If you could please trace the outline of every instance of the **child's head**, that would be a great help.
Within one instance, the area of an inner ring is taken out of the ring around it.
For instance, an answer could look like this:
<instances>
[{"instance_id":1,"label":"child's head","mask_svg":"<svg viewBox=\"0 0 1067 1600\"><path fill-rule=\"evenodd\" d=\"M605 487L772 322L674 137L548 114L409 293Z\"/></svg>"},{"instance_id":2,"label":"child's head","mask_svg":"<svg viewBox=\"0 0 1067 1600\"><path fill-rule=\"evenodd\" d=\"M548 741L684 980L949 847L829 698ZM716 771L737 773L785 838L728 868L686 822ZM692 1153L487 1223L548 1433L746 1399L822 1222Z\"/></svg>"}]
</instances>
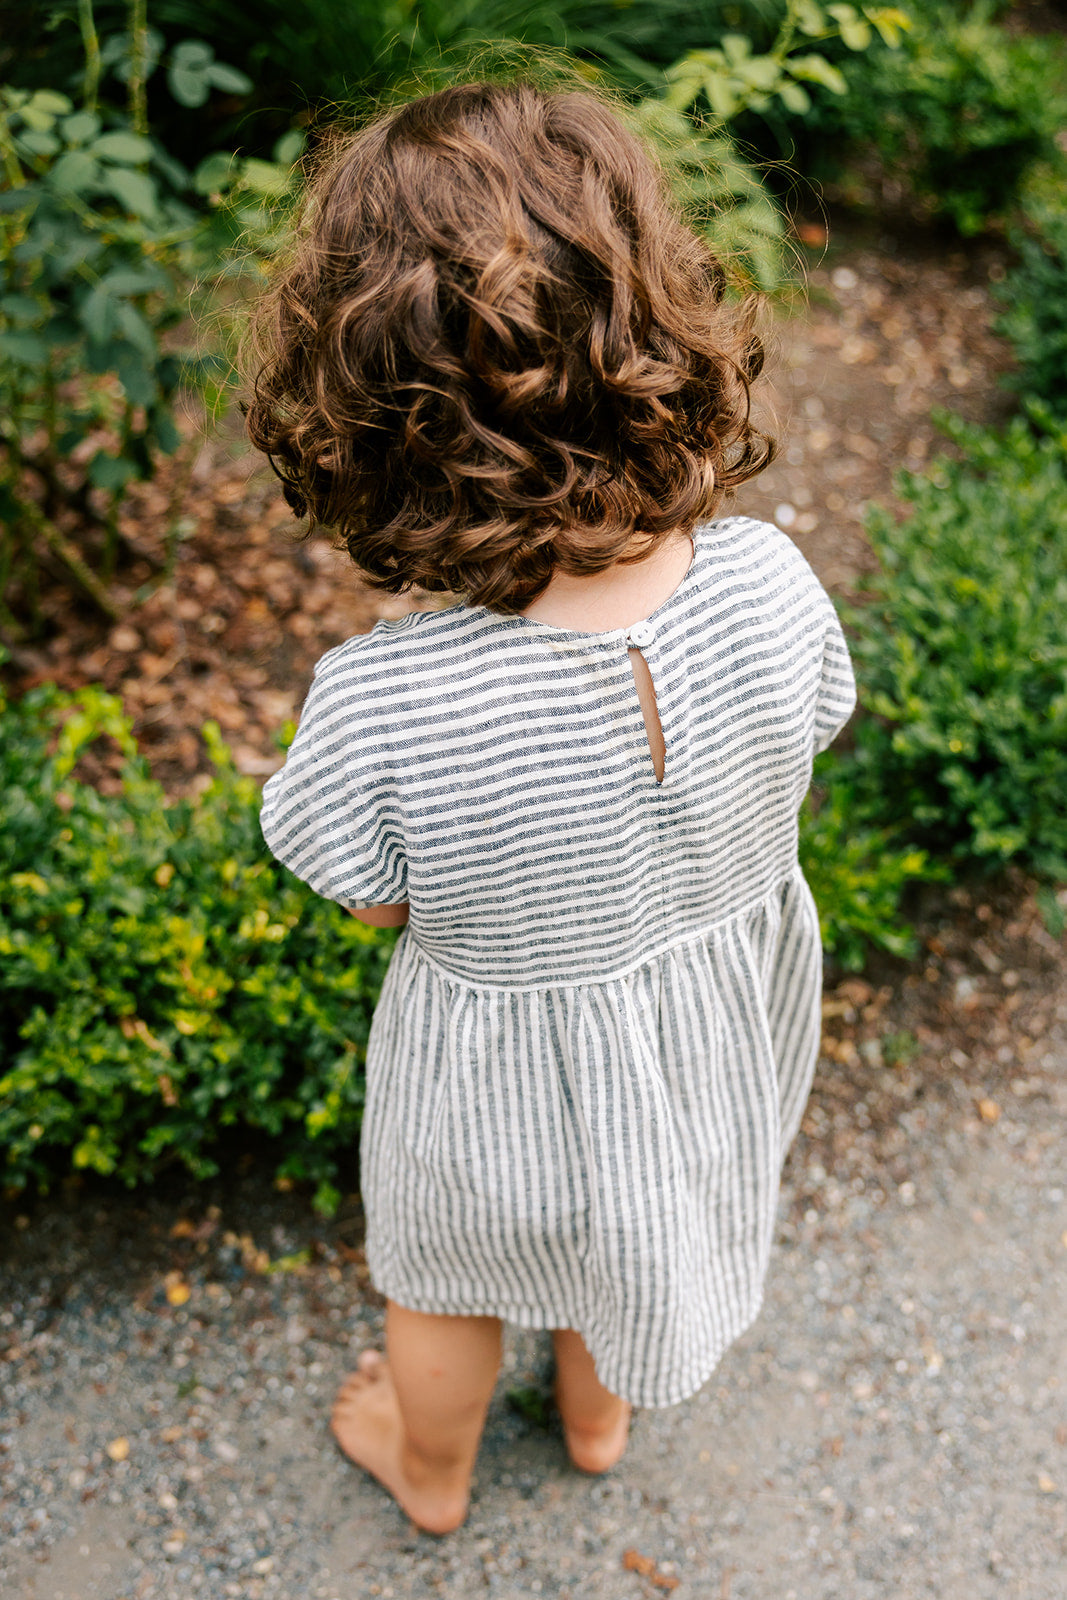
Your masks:
<instances>
[{"instance_id":1,"label":"child's head","mask_svg":"<svg viewBox=\"0 0 1067 1600\"><path fill-rule=\"evenodd\" d=\"M247 427L253 443L271 457L293 511L334 530L372 585L396 594L414 585L508 613L524 608L543 591L556 567L576 575L605 570L625 551L635 560L634 534L663 537L714 514L725 492L766 466L772 445L749 421L749 383L763 363L749 305L726 300L723 269L671 202L658 164L599 96L582 90L545 91L526 83L467 83L392 109L352 136L336 133L315 166L290 257L277 271L254 314Z\"/></svg>"}]
</instances>

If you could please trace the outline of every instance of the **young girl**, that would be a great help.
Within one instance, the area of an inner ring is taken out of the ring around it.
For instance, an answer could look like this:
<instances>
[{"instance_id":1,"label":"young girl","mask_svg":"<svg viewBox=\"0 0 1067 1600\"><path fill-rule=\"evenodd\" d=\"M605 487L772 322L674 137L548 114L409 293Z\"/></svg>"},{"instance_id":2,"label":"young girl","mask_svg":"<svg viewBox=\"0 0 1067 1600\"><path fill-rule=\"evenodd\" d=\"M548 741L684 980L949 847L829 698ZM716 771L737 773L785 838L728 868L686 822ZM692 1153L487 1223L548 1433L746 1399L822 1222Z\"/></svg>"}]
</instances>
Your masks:
<instances>
[{"instance_id":1,"label":"young girl","mask_svg":"<svg viewBox=\"0 0 1067 1600\"><path fill-rule=\"evenodd\" d=\"M250 439L271 458L293 510L337 531L367 581L393 595L416 585L463 602L379 623L321 658L287 762L264 788L263 830L273 852L316 890L376 927L402 925L370 1033L361 1153L370 1276L387 1300L386 1355L368 1350L338 1396L331 1425L343 1450L382 1482L421 1528L441 1533L460 1525L500 1355L501 1322L554 1330L557 1401L572 1462L600 1473L623 1454L632 1406L673 1406L698 1390L760 1309L782 1164L810 1087L819 1036L821 957L817 913L797 862L797 816L813 761L851 714L855 687L835 609L804 559L778 528L740 517L712 520L725 494L767 464L773 445L750 424L747 394L763 360L749 305L726 301L722 268L673 207L656 162L598 94L517 84L463 84L404 105L329 147L312 179L296 245L259 304Z\"/></svg>"}]
</instances>

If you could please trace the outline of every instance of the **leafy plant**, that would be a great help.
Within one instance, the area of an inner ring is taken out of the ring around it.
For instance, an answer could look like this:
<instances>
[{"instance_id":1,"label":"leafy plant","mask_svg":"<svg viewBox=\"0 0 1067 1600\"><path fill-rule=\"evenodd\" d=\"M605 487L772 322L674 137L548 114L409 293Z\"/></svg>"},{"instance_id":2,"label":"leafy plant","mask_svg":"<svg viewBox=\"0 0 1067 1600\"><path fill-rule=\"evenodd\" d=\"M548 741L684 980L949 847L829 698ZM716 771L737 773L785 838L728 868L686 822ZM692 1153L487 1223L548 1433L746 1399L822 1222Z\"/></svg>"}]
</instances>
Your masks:
<instances>
[{"instance_id":1,"label":"leafy plant","mask_svg":"<svg viewBox=\"0 0 1067 1600\"><path fill-rule=\"evenodd\" d=\"M777 31L766 52L756 52L749 37L739 32L724 32L716 46L693 50L667 67L659 93L644 96L634 108L635 121L658 147L678 194L698 219L717 252L764 292L780 288L784 278L785 217L765 186L758 167L744 155L727 125L747 112L766 115L775 102L793 116L802 116L810 109L813 86L838 96L847 93L847 78L826 56L811 49L812 43L841 39L851 50L864 51L877 33L893 48L911 21L899 8L817 4L814 0L789 0Z\"/></svg>"},{"instance_id":2,"label":"leafy plant","mask_svg":"<svg viewBox=\"0 0 1067 1600\"><path fill-rule=\"evenodd\" d=\"M1012 379L1013 386L1028 395L1040 398L1062 414L1067 412L1067 209L1043 208L1031 211L1034 233L1015 230L1010 237L1020 257L993 293L1005 308L994 326L1013 343L1021 369Z\"/></svg>"},{"instance_id":3,"label":"leafy plant","mask_svg":"<svg viewBox=\"0 0 1067 1600\"><path fill-rule=\"evenodd\" d=\"M190 312L189 280L210 266L224 271L227 250L238 237L245 241L243 265L273 248L272 220L258 200L286 193L304 137L296 132L277 146L274 164L222 153L190 173L144 131L143 71L130 73L130 105L124 113L97 109L99 63L89 50L81 108L60 91L0 88L0 156L5 180L0 199L0 613L16 633L15 603L31 629L41 624L36 596L39 564L58 563L70 580L106 614L117 617L120 607L109 589L124 542L117 518L127 484L153 475L159 456L175 452L180 442L172 411L181 385L217 399L213 383L226 366L219 352L172 347L166 337ZM188 55L179 58L185 93L214 73L221 64Z\"/></svg>"},{"instance_id":4,"label":"leafy plant","mask_svg":"<svg viewBox=\"0 0 1067 1600\"><path fill-rule=\"evenodd\" d=\"M845 97L819 102L810 120L834 166L840 165L841 148L855 139L873 145L891 177L905 180L934 214L946 217L965 236L976 234L1012 206L1033 163L1056 154L1055 138L1067 114L1067 55L1059 40L1011 33L991 19L991 7L979 0L960 15L957 6L936 2L913 9L913 24L893 51L877 47L858 60Z\"/></svg>"},{"instance_id":5,"label":"leafy plant","mask_svg":"<svg viewBox=\"0 0 1067 1600\"><path fill-rule=\"evenodd\" d=\"M217 29L214 6L158 0L137 4L127 0L39 0L6 22L0 53L0 73L13 87L57 89L75 98L81 89L87 65L91 62L101 98L107 104L128 102L131 82L140 79L139 102L146 109L151 98L151 125L166 148L179 149L192 165L213 148L239 139L249 148L244 129L248 107L258 96L253 59L231 66L233 33ZM276 118L262 117L263 136L251 153L265 155L279 134ZM262 11L247 12L245 33L249 42L265 29ZM289 41L277 41L279 62L293 67L291 53L286 63L285 47L293 43L291 30Z\"/></svg>"},{"instance_id":6,"label":"leafy plant","mask_svg":"<svg viewBox=\"0 0 1067 1600\"><path fill-rule=\"evenodd\" d=\"M214 783L198 800L168 804L138 754L118 700L91 687L70 696L46 685L14 705L0 702L0 1147L5 1153L0 1181L11 1191L47 1184L66 1168L112 1174L132 1186L177 1163L198 1178L217 1172L219 1139L229 1129L248 1129L276 1140L278 1176L315 1182L320 1209L335 1203L337 1162L354 1148L363 1096L363 1064L371 1014L397 932L371 929L314 895L268 854L258 827L259 786L236 774L215 726L204 729L217 768ZM76 778L76 762L94 740L115 738L126 755L120 794L106 797Z\"/></svg>"},{"instance_id":7,"label":"leafy plant","mask_svg":"<svg viewBox=\"0 0 1067 1600\"><path fill-rule=\"evenodd\" d=\"M907 843L900 826L878 826L865 818L848 756L831 750L817 758L813 790L802 811L800 821L800 861L818 908L824 949L844 969L857 972L865 966L872 946L902 958L914 955L917 947L913 929L901 920L900 902L908 884L946 877L945 867L931 860L927 852Z\"/></svg>"},{"instance_id":8,"label":"leafy plant","mask_svg":"<svg viewBox=\"0 0 1067 1600\"><path fill-rule=\"evenodd\" d=\"M776 96L788 112L802 117L813 105L809 86L816 86L836 95L847 95L849 82L841 70L822 54L811 52L810 43L840 39L851 51L864 52L878 35L893 50L912 23L907 13L896 7L855 7L849 4L822 5L813 0L789 0L776 37L764 53L754 51L749 36L738 32L724 32L717 45L692 51L666 70L668 105L687 110L703 92L714 115L725 122L744 111L766 112Z\"/></svg>"},{"instance_id":9,"label":"leafy plant","mask_svg":"<svg viewBox=\"0 0 1067 1600\"><path fill-rule=\"evenodd\" d=\"M1032 403L1029 417L1016 417L1004 432L978 428L941 414L938 423L963 453L963 460L940 459L927 474L900 473L898 491L911 510L900 522L883 508L873 508L866 526L882 567L866 584L867 603L846 613L855 634L852 647L865 715L856 723L855 785L864 815L901 828L936 855L992 870L1012 860L1040 873L1067 879L1067 632L1067 428Z\"/></svg>"}]
</instances>

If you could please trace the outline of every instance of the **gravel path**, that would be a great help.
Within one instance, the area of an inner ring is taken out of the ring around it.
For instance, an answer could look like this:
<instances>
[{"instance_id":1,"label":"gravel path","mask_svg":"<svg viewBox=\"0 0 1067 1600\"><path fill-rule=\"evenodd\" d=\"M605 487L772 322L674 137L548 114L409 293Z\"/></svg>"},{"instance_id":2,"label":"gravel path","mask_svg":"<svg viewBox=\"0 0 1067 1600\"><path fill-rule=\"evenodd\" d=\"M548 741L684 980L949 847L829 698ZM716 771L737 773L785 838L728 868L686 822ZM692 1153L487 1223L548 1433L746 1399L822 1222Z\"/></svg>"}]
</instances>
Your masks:
<instances>
[{"instance_id":1,"label":"gravel path","mask_svg":"<svg viewBox=\"0 0 1067 1600\"><path fill-rule=\"evenodd\" d=\"M567 1467L559 1435L527 1421L506 1403L507 1387L547 1381L545 1338L508 1332L507 1362L486 1432L469 1523L444 1541L418 1534L382 1491L338 1456L325 1426L328 1400L356 1350L379 1333L381 1314L344 1219L326 1236L290 1197L266 1198L257 1213L236 1184L217 1190L222 1211L206 1210L205 1191L144 1201L59 1198L9 1227L0 1327L5 1418L0 1436L0 1589L6 1600L184 1600L193 1595L321 1600L556 1596L561 1600L647 1600L676 1591L680 1600L914 1600L1063 1600L1067 1562L1067 1384L1062 1341L1067 1315L1065 1176L1060 1128L1067 1105L1067 1006L1020 1096L990 1124L977 1115L971 1091L939 1081L915 1121L900 1113L910 1138L907 1180L858 1179L802 1212L813 1148L802 1135L790 1159L765 1307L699 1396L673 1409L639 1412L627 1458L608 1478L591 1481Z\"/></svg>"}]
</instances>

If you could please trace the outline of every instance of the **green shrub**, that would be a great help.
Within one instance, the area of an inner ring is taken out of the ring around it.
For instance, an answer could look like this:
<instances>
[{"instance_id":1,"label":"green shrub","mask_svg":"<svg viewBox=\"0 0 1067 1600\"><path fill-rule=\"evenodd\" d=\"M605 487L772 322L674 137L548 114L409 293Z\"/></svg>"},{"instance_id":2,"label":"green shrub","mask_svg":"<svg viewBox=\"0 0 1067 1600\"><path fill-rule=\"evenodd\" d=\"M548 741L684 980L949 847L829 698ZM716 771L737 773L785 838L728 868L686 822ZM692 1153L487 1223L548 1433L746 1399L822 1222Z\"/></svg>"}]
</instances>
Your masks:
<instances>
[{"instance_id":1,"label":"green shrub","mask_svg":"<svg viewBox=\"0 0 1067 1600\"><path fill-rule=\"evenodd\" d=\"M1040 398L1061 413L1067 412L1067 210L1041 209L1034 216L1036 235L1016 231L1010 236L1021 257L994 292L1006 308L994 326L1013 343L1021 369L1011 382L1024 393Z\"/></svg>"},{"instance_id":2,"label":"green shrub","mask_svg":"<svg viewBox=\"0 0 1067 1600\"><path fill-rule=\"evenodd\" d=\"M143 87L158 57L158 40L150 29L141 35L146 71L126 73L128 104L120 109L98 100L101 61L119 65L129 56L129 39L107 39L99 50L90 13L82 18L86 59L79 105L64 91L0 86L0 613L10 633L39 630L38 568L56 568L112 618L120 614L110 586L122 549L119 512L128 483L153 476L161 455L176 451L181 439L172 414L180 386L191 388L216 407L227 363L221 351L174 348L166 336L201 306L198 275L208 280L231 271L235 243L243 245L238 268L245 273L276 247L276 204L289 190L304 138L296 129L277 143L271 163L215 151L190 172L149 131ZM200 41L186 40L167 59L171 87L191 107L214 86L252 86Z\"/></svg>"},{"instance_id":3,"label":"green shrub","mask_svg":"<svg viewBox=\"0 0 1067 1600\"><path fill-rule=\"evenodd\" d=\"M693 50L669 64L657 93L643 97L634 109L638 125L657 146L675 190L722 259L736 263L744 276L765 292L780 288L785 277L784 215L766 187L758 168L743 154L730 129L737 119L760 117L771 123L808 114L818 95L841 96L848 92L845 74L812 46L841 42L854 53L866 50L878 34L887 47L895 48L909 19L892 7L867 7L864 14L849 4L823 6L812 0L788 0L777 30L764 52L754 50L749 36L731 29L717 33L718 44Z\"/></svg>"},{"instance_id":4,"label":"green shrub","mask_svg":"<svg viewBox=\"0 0 1067 1600\"><path fill-rule=\"evenodd\" d=\"M901 900L907 885L946 877L946 867L930 860L927 852L903 841L901 826L878 826L866 820L849 755L830 750L816 759L814 787L800 815L800 860L818 908L824 949L844 970L857 971L864 967L872 947L906 959L917 952L914 930L901 920Z\"/></svg>"},{"instance_id":5,"label":"green shrub","mask_svg":"<svg viewBox=\"0 0 1067 1600\"><path fill-rule=\"evenodd\" d=\"M236 774L214 725L204 729L216 767L214 782L198 800L168 803L140 757L118 700L92 687L67 695L50 685L32 691L16 705L0 701L0 1185L10 1193L47 1186L66 1171L90 1170L135 1186L175 1166L201 1179L218 1171L224 1137L243 1130L272 1140L278 1177L314 1182L320 1210L336 1204L338 1164L355 1149L363 1100L365 1051L373 1011L399 930L373 930L317 896L270 856L258 828L259 785ZM822 913L827 947L844 967L861 967L869 942L900 955L911 951L910 932L899 924L898 901L905 882L932 874L921 850L897 849L887 831L857 826L849 777L833 755L821 758L816 807L802 819L802 858ZM118 741L125 755L120 792L106 796L74 775L84 750L105 735Z\"/></svg>"},{"instance_id":6,"label":"green shrub","mask_svg":"<svg viewBox=\"0 0 1067 1600\"><path fill-rule=\"evenodd\" d=\"M847 96L821 100L808 120L832 166L837 167L853 140L873 145L891 176L905 180L935 214L949 219L963 235L974 235L1013 205L1033 163L1056 154L1055 138L1067 115L1067 53L1059 39L1012 34L989 19L989 5L972 4L963 15L945 1L911 7L913 24L894 51L876 45L849 73Z\"/></svg>"},{"instance_id":7,"label":"green shrub","mask_svg":"<svg viewBox=\"0 0 1067 1600\"><path fill-rule=\"evenodd\" d=\"M1031 415L1046 422L1043 436L1022 416L1001 433L939 416L943 431L965 452L962 460L941 459L925 474L900 473L898 490L911 509L901 522L881 507L870 512L867 527L882 569L865 583L869 601L846 614L855 634L852 647L865 715L856 722L855 782L862 813L873 822L903 826L935 855L991 869L1010 861L1051 876L1067 877L1067 431L1032 405Z\"/></svg>"},{"instance_id":8,"label":"green shrub","mask_svg":"<svg viewBox=\"0 0 1067 1600\"><path fill-rule=\"evenodd\" d=\"M0 1180L9 1190L47 1183L65 1169L90 1169L134 1185L177 1163L198 1178L217 1172L219 1137L231 1129L252 1129L277 1140L278 1175L317 1183L317 1204L330 1208L338 1158L355 1147L362 1105L365 1046L374 1005L397 932L373 930L312 893L269 855L258 828L259 787L233 770L215 727L205 728L218 772L201 799L168 804L136 750L118 701L94 688L65 696L49 685L0 708L0 1144L5 1156ZM126 753L121 794L108 798L71 775L80 750L105 733L119 740Z\"/></svg>"}]
</instances>

